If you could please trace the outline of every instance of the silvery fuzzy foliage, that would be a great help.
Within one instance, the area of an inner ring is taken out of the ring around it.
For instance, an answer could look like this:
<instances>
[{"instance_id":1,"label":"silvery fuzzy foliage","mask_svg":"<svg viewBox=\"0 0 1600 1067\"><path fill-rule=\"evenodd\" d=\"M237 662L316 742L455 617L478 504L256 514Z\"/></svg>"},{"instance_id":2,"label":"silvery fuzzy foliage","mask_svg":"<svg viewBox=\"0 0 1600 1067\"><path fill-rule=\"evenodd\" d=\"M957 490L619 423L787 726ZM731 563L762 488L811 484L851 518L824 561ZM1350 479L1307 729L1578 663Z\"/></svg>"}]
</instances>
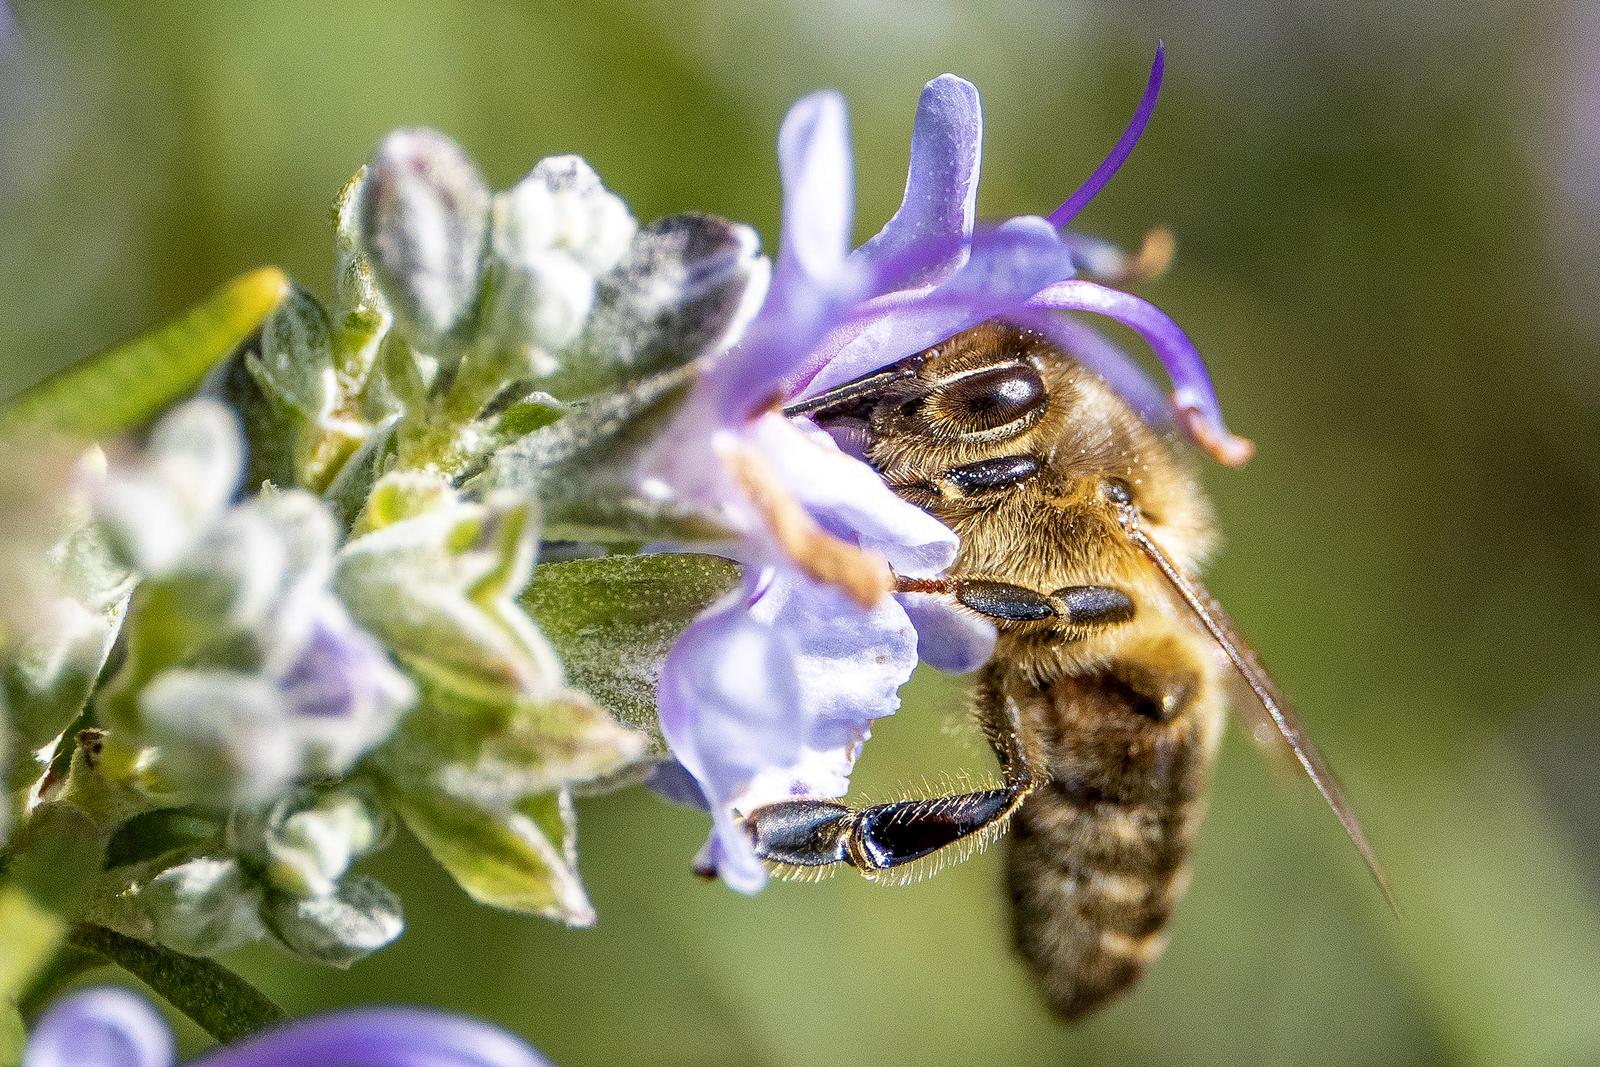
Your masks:
<instances>
[{"instance_id":1,"label":"silvery fuzzy foliage","mask_svg":"<svg viewBox=\"0 0 1600 1067\"><path fill-rule=\"evenodd\" d=\"M509 353L507 377L544 377L559 369L558 355L576 342L590 316L598 278L613 268L626 252L638 226L622 201L604 188L595 172L578 156L545 158L513 188L495 196L492 212L491 237L491 294L484 312L483 333L491 344Z\"/></svg>"},{"instance_id":2,"label":"silvery fuzzy foliage","mask_svg":"<svg viewBox=\"0 0 1600 1067\"><path fill-rule=\"evenodd\" d=\"M95 698L105 755L71 761L63 796L92 779L116 792L119 822L143 807L198 811L229 832L118 867L100 888L112 926L186 952L210 954L268 935L305 957L341 966L399 934L399 902L350 865L381 842L392 811L475 899L580 925L594 918L577 872L573 788L609 780L646 755L648 737L612 717L648 705L650 671L604 705L575 688L525 604L541 532L538 493L562 482L561 523L613 540L650 536L661 516L629 511L630 457L681 397L692 364L734 341L765 294L769 271L750 228L700 214L640 224L580 158L547 158L514 187L495 196L459 147L429 130L391 136L342 191L334 211L336 270L330 304L295 286L252 341L206 384L213 397L179 406L89 482L86 532L62 552L83 574L93 557L122 585L81 693L86 698L119 626L125 649ZM559 614L596 595L626 615L625 590L643 574L688 618L726 585L726 573L682 591L647 561L624 575L604 565L562 582L540 609ZM612 626L584 647L598 661L628 627Z\"/></svg>"},{"instance_id":3,"label":"silvery fuzzy foliage","mask_svg":"<svg viewBox=\"0 0 1600 1067\"><path fill-rule=\"evenodd\" d=\"M269 492L222 511L213 487L206 508L186 507L181 488L160 472L189 471L199 484L216 487L230 480L190 450L196 440L218 441L216 467L230 463L237 478L238 444L229 447L228 418L206 402L196 402L169 417L152 436L150 449L130 466L144 477L123 477L114 469L99 497L104 522L146 576L132 602L126 626L129 655L100 702L101 715L123 744L152 747L146 766L153 789L224 806L267 801L299 777L344 773L366 749L386 738L413 697L413 686L391 663L381 645L355 625L330 588L339 533L325 505L301 490ZM173 432L177 428L206 427L206 435Z\"/></svg>"},{"instance_id":4,"label":"silvery fuzzy foliage","mask_svg":"<svg viewBox=\"0 0 1600 1067\"><path fill-rule=\"evenodd\" d=\"M392 133L378 148L361 189L358 213L362 241L382 290L406 331L421 350L434 353L472 308L479 288L484 247L489 227L490 191L475 166L458 145L434 131L412 128Z\"/></svg>"},{"instance_id":5,"label":"silvery fuzzy foliage","mask_svg":"<svg viewBox=\"0 0 1600 1067\"><path fill-rule=\"evenodd\" d=\"M325 791L299 790L265 809L240 809L229 819L225 838L198 851L138 865L126 878L129 883L95 913L95 918L127 934L192 955L212 955L269 937L311 961L344 966L396 938L404 925L395 895L369 877L348 873L353 861L382 845L388 822L367 790L337 786Z\"/></svg>"}]
</instances>

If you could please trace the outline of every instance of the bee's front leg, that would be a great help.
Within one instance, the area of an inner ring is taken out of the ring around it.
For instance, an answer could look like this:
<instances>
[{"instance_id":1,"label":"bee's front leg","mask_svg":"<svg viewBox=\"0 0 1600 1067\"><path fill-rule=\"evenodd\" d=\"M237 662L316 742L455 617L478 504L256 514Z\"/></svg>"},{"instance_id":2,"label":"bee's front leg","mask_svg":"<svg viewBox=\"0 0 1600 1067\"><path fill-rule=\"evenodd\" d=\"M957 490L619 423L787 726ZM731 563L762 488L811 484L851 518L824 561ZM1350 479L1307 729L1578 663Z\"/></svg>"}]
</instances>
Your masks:
<instances>
[{"instance_id":1,"label":"bee's front leg","mask_svg":"<svg viewBox=\"0 0 1600 1067\"><path fill-rule=\"evenodd\" d=\"M765 860L795 866L813 867L842 862L868 873L893 868L916 860L986 829L997 828L1014 810L1031 789L1031 784L1019 783L1008 786L948 796L898 801L857 809L828 800L800 800L780 802L755 809L746 820L760 857Z\"/></svg>"},{"instance_id":2,"label":"bee's front leg","mask_svg":"<svg viewBox=\"0 0 1600 1067\"><path fill-rule=\"evenodd\" d=\"M868 874L910 863L972 836L999 829L1041 780L1023 747L1019 708L1006 700L989 735L1006 780L998 787L939 797L901 800L857 809L832 799L798 799L778 802L755 809L744 819L759 856L766 861L809 868L843 862Z\"/></svg>"}]
</instances>

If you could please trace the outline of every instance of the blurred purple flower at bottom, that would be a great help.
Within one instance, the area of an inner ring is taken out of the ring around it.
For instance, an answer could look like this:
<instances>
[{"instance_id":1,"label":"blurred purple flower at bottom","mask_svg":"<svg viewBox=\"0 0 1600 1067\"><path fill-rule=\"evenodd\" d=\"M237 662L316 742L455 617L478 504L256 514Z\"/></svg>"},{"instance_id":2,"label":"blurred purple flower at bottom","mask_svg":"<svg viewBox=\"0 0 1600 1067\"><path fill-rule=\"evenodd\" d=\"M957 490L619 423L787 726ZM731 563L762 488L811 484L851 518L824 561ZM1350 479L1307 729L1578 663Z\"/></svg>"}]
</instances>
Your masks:
<instances>
[{"instance_id":1,"label":"blurred purple flower at bottom","mask_svg":"<svg viewBox=\"0 0 1600 1067\"><path fill-rule=\"evenodd\" d=\"M980 227L974 220L983 121L975 87L949 74L928 83L919 102L903 204L875 237L851 252L852 178L845 105L837 93L814 93L795 104L778 137L784 199L779 249L766 301L735 346L706 364L694 390L641 469L643 488L714 513L738 538L722 550L746 566L744 589L696 619L669 654L660 680L659 709L665 739L713 815L713 837L699 863L744 892L759 890L766 877L741 818L756 807L792 796L840 797L873 720L892 713L917 659L956 673L977 669L992 653L994 628L944 595L896 592L897 579L935 578L954 563L958 546L951 530L894 494L845 437L837 444L806 418L785 418L782 409L894 364L988 320L1005 319L1041 333L1105 377L1152 419L1164 416L1165 402L1136 365L1086 324L1062 319L1058 311L1094 312L1131 328L1150 344L1174 380L1171 410L1195 442L1226 463L1244 462L1250 445L1228 433L1204 365L1181 329L1147 301L1074 275L1085 268L1134 277L1141 265L1063 228L1104 186L1132 149L1155 105L1164 61L1159 49L1146 90L1126 132L1088 180L1048 217L1023 216ZM681 775L668 775L676 796L687 794ZM1147 261L1162 259L1159 240Z\"/></svg>"},{"instance_id":2,"label":"blurred purple flower at bottom","mask_svg":"<svg viewBox=\"0 0 1600 1067\"><path fill-rule=\"evenodd\" d=\"M344 1011L287 1023L207 1052L188 1067L547 1067L549 1063L525 1043L505 1031L472 1019L427 1009L382 1007ZM58 1001L41 1018L26 1047L22 1067L173 1067L175 1045L164 1020L144 999L127 990L109 987L86 990Z\"/></svg>"}]
</instances>

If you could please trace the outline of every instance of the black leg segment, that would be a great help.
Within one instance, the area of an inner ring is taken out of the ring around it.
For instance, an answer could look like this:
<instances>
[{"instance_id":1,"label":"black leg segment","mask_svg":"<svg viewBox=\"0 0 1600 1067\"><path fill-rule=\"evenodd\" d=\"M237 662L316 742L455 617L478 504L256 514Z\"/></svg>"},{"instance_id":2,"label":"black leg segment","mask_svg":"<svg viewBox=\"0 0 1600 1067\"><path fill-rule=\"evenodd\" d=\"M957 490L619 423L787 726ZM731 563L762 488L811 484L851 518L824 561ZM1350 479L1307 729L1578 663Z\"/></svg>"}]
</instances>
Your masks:
<instances>
[{"instance_id":1,"label":"black leg segment","mask_svg":"<svg viewBox=\"0 0 1600 1067\"><path fill-rule=\"evenodd\" d=\"M855 810L832 801L800 800L779 802L756 809L745 819L761 859L804 868L843 862L866 872L886 870L918 860L976 833L1009 816L1031 788L1030 783L1020 782L1009 786L944 797L898 801Z\"/></svg>"},{"instance_id":2,"label":"black leg segment","mask_svg":"<svg viewBox=\"0 0 1600 1067\"><path fill-rule=\"evenodd\" d=\"M990 742L1000 760L1005 782L997 787L940 797L902 800L856 809L830 799L793 799L756 808L744 820L762 860L798 867L818 867L841 862L868 873L892 869L925 857L973 835L995 827L1009 817L1034 789L1037 779L1030 758L1023 746L1019 709L1008 699L998 720L985 723Z\"/></svg>"},{"instance_id":3,"label":"black leg segment","mask_svg":"<svg viewBox=\"0 0 1600 1067\"><path fill-rule=\"evenodd\" d=\"M896 585L902 591L952 594L960 604L987 617L1003 622L1024 623L1055 621L1075 626L1103 626L1127 622L1135 616L1136 606L1130 596L1121 590L1104 586L1069 586L1047 593L1014 584L977 578L929 579L902 579Z\"/></svg>"}]
</instances>

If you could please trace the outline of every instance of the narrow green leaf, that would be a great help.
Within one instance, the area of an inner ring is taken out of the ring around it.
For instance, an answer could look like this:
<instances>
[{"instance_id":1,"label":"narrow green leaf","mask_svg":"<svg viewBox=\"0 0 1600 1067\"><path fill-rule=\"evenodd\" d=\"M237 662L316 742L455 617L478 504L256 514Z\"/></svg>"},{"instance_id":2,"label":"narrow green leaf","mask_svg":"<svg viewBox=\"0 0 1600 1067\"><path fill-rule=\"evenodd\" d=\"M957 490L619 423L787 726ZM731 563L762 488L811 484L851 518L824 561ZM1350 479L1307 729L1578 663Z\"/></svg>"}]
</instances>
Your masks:
<instances>
[{"instance_id":1,"label":"narrow green leaf","mask_svg":"<svg viewBox=\"0 0 1600 1067\"><path fill-rule=\"evenodd\" d=\"M479 495L498 487L510 487L539 498L544 538L605 542L667 540L683 542L724 540L728 535L705 516L676 502L651 498L641 493L632 476L644 449L651 444L686 394L695 370L687 366L645 378L620 391L591 398L573 406L572 412L494 452L480 471L471 472L464 489Z\"/></svg>"},{"instance_id":2,"label":"narrow green leaf","mask_svg":"<svg viewBox=\"0 0 1600 1067\"><path fill-rule=\"evenodd\" d=\"M26 428L45 428L80 438L100 438L137 427L198 386L210 370L246 342L290 292L290 280L277 268L263 268L231 281L199 305L149 335L91 356L49 377L0 407L0 435Z\"/></svg>"},{"instance_id":3,"label":"narrow green leaf","mask_svg":"<svg viewBox=\"0 0 1600 1067\"><path fill-rule=\"evenodd\" d=\"M21 1015L16 1007L9 1003L0 1003L0 1065L19 1065L26 1042L26 1033Z\"/></svg>"},{"instance_id":4,"label":"narrow green leaf","mask_svg":"<svg viewBox=\"0 0 1600 1067\"><path fill-rule=\"evenodd\" d=\"M432 791L398 791L393 798L403 821L464 891L478 902L512 911L543 916L574 926L589 926L596 919L577 873L570 797L560 792L527 797L517 807L494 810Z\"/></svg>"},{"instance_id":5,"label":"narrow green leaf","mask_svg":"<svg viewBox=\"0 0 1600 1067\"><path fill-rule=\"evenodd\" d=\"M285 1020L284 1010L237 974L212 960L188 956L133 939L100 926L80 925L73 930L69 944L78 949L97 954L141 980L221 1043L232 1042Z\"/></svg>"},{"instance_id":6,"label":"narrow green leaf","mask_svg":"<svg viewBox=\"0 0 1600 1067\"><path fill-rule=\"evenodd\" d=\"M0 885L0 1002L16 1002L48 966L71 928L87 906L93 879L100 869L104 850L104 837L91 818L69 805L54 800L39 806L20 829L14 844L14 856Z\"/></svg>"},{"instance_id":7,"label":"narrow green leaf","mask_svg":"<svg viewBox=\"0 0 1600 1067\"><path fill-rule=\"evenodd\" d=\"M619 719L650 735L655 752L665 752L656 718L656 695L662 661L685 627L703 610L734 587L740 578L739 566L723 558L697 554L655 554L579 560L542 564L521 599L559 654L573 687L582 690Z\"/></svg>"}]
</instances>

